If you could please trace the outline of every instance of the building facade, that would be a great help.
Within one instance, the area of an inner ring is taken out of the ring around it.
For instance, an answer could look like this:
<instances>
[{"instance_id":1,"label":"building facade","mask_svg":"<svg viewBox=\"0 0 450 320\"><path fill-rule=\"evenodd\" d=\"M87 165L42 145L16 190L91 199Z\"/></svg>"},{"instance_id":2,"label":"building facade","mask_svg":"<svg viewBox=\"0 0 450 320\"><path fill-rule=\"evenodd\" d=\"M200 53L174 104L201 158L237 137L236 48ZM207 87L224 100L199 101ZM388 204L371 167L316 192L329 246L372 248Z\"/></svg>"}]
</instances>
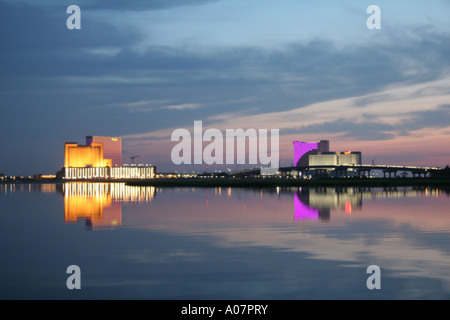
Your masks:
<instances>
[{"instance_id":1,"label":"building facade","mask_svg":"<svg viewBox=\"0 0 450 320\"><path fill-rule=\"evenodd\" d=\"M121 138L110 137L86 136L86 145L79 145L74 142L65 142L65 156L63 172L65 180L117 180L140 179L154 179L156 170L154 166L133 165L129 166L122 166L122 149Z\"/></svg>"},{"instance_id":2,"label":"building facade","mask_svg":"<svg viewBox=\"0 0 450 320\"><path fill-rule=\"evenodd\" d=\"M361 152L354 152L349 151L345 152L324 152L309 156L309 166L348 166L361 165Z\"/></svg>"},{"instance_id":3,"label":"building facade","mask_svg":"<svg viewBox=\"0 0 450 320\"><path fill-rule=\"evenodd\" d=\"M103 156L107 159L111 159L111 165L114 167L118 166L122 166L122 138L118 137L91 136L86 136L86 146L90 146L93 144L103 143Z\"/></svg>"},{"instance_id":4,"label":"building facade","mask_svg":"<svg viewBox=\"0 0 450 320\"><path fill-rule=\"evenodd\" d=\"M101 167L112 166L111 159L104 159L103 147L103 143L93 143L89 145L79 145L73 142L65 142L65 157L64 166L65 168L72 167Z\"/></svg>"},{"instance_id":5,"label":"building facade","mask_svg":"<svg viewBox=\"0 0 450 320\"><path fill-rule=\"evenodd\" d=\"M64 178L70 180L116 180L139 179L153 179L155 176L155 167L151 166L121 166L119 167L72 167L64 168Z\"/></svg>"},{"instance_id":6,"label":"building facade","mask_svg":"<svg viewBox=\"0 0 450 320\"><path fill-rule=\"evenodd\" d=\"M301 166L310 166L309 159L310 155L316 155L320 152L324 153L325 152L329 152L329 140L320 140L322 141L310 143L310 142L293 141L294 147L294 166L298 167Z\"/></svg>"}]
</instances>

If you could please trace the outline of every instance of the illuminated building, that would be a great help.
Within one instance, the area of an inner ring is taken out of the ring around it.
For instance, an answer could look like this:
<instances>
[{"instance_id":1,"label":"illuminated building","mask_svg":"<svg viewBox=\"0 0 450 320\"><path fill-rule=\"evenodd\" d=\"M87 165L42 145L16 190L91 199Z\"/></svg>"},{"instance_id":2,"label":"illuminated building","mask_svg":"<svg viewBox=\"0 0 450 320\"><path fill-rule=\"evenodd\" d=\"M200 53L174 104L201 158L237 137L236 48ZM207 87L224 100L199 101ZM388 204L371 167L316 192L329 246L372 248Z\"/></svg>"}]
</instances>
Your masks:
<instances>
[{"instance_id":1,"label":"illuminated building","mask_svg":"<svg viewBox=\"0 0 450 320\"><path fill-rule=\"evenodd\" d=\"M111 159L103 159L103 143L93 143L87 146L83 145L79 145L73 142L65 142L65 159L64 166L65 168L72 167L102 167L111 166Z\"/></svg>"},{"instance_id":2,"label":"illuminated building","mask_svg":"<svg viewBox=\"0 0 450 320\"><path fill-rule=\"evenodd\" d=\"M63 172L64 172L64 179L69 180L115 180L119 179L123 180L132 179L153 179L155 176L155 166L150 166L137 165L126 166L121 164L122 158L121 151L122 153L121 138L88 136L87 135L86 140L87 145L79 145L74 142L65 142L65 156Z\"/></svg>"},{"instance_id":3,"label":"illuminated building","mask_svg":"<svg viewBox=\"0 0 450 320\"><path fill-rule=\"evenodd\" d=\"M329 140L322 140L319 142L311 143L307 142L293 141L294 147L294 166L298 167L305 166L326 166L355 165L360 165L362 162L361 152L345 151L347 152L329 152Z\"/></svg>"},{"instance_id":4,"label":"illuminated building","mask_svg":"<svg viewBox=\"0 0 450 320\"><path fill-rule=\"evenodd\" d=\"M309 156L318 154L320 152L329 152L329 140L321 140L320 142L312 143L296 141L293 141L294 147L294 166L309 166Z\"/></svg>"},{"instance_id":5,"label":"illuminated building","mask_svg":"<svg viewBox=\"0 0 450 320\"><path fill-rule=\"evenodd\" d=\"M345 151L347 152L342 152L338 153L339 166L340 165L361 165L362 163L362 153L359 151Z\"/></svg>"},{"instance_id":6,"label":"illuminated building","mask_svg":"<svg viewBox=\"0 0 450 320\"><path fill-rule=\"evenodd\" d=\"M92 136L86 136L86 146L90 146L95 143L103 143L103 156L107 159L111 159L111 165L114 167L118 166L122 166L122 138L118 137L114 137Z\"/></svg>"},{"instance_id":7,"label":"illuminated building","mask_svg":"<svg viewBox=\"0 0 450 320\"><path fill-rule=\"evenodd\" d=\"M118 179L122 180L131 179L153 179L155 175L155 167L151 166L123 166L119 167L85 167L81 168L79 167L73 168L75 167L64 168L65 174L65 179L74 180L88 180L111 179L111 180Z\"/></svg>"},{"instance_id":8,"label":"illuminated building","mask_svg":"<svg viewBox=\"0 0 450 320\"><path fill-rule=\"evenodd\" d=\"M354 152L349 151L345 152L324 152L309 156L309 166L324 166L329 165L333 166L356 165L361 165L361 152Z\"/></svg>"}]
</instances>

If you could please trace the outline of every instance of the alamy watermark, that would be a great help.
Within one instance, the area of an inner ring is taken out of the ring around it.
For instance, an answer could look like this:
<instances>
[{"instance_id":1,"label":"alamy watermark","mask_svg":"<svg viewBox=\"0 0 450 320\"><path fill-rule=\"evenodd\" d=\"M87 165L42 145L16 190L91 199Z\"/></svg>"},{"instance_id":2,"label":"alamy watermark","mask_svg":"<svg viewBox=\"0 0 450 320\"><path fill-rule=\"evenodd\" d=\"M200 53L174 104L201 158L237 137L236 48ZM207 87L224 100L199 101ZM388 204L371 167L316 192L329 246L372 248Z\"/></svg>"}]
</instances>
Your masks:
<instances>
[{"instance_id":1,"label":"alamy watermark","mask_svg":"<svg viewBox=\"0 0 450 320\"><path fill-rule=\"evenodd\" d=\"M367 28L371 30L376 29L381 29L381 10L379 6L375 5L371 5L367 8L366 12L367 14L371 14L368 18L366 22L366 24Z\"/></svg>"},{"instance_id":2,"label":"alamy watermark","mask_svg":"<svg viewBox=\"0 0 450 320\"><path fill-rule=\"evenodd\" d=\"M79 6L75 5L71 5L67 7L66 12L66 13L71 14L67 19L66 21L66 25L69 30L76 29L81 29L81 10Z\"/></svg>"},{"instance_id":3,"label":"alamy watermark","mask_svg":"<svg viewBox=\"0 0 450 320\"><path fill-rule=\"evenodd\" d=\"M71 265L67 267L66 272L68 274L72 274L67 278L66 283L67 288L71 290L76 289L81 289L81 270L79 266L75 265Z\"/></svg>"},{"instance_id":4,"label":"alamy watermark","mask_svg":"<svg viewBox=\"0 0 450 320\"><path fill-rule=\"evenodd\" d=\"M262 129L257 130L252 128L246 129L226 129L224 135L220 129L210 128L203 133L202 121L194 121L194 129L193 138L188 130L183 128L179 128L173 131L171 137L171 141L179 141L179 143L173 147L171 154L171 159L173 163L177 165L184 164L201 164L205 163L209 165L216 164L246 164L246 158L248 158L248 164L258 165L259 164L266 167L261 168L261 174L275 174L279 168L279 129L270 129L270 156L268 152L269 145L268 140L268 129ZM203 142L208 142L210 143L203 148ZM246 152L247 148L246 140L248 143L248 153Z\"/></svg>"},{"instance_id":5,"label":"alamy watermark","mask_svg":"<svg viewBox=\"0 0 450 320\"><path fill-rule=\"evenodd\" d=\"M71 14L66 21L66 25L69 30L77 29L77 30L81 29L81 10L79 6L75 5L71 5L67 7L66 12L67 14ZM366 14L372 14L368 18L366 22L367 28L371 30L376 29L381 29L381 10L379 6L375 5L370 5L366 10Z\"/></svg>"},{"instance_id":6,"label":"alamy watermark","mask_svg":"<svg viewBox=\"0 0 450 320\"><path fill-rule=\"evenodd\" d=\"M368 278L366 282L366 285L369 290L377 289L381 289L381 270L379 266L375 265L371 265L367 268L366 272L367 274L371 274Z\"/></svg>"}]
</instances>

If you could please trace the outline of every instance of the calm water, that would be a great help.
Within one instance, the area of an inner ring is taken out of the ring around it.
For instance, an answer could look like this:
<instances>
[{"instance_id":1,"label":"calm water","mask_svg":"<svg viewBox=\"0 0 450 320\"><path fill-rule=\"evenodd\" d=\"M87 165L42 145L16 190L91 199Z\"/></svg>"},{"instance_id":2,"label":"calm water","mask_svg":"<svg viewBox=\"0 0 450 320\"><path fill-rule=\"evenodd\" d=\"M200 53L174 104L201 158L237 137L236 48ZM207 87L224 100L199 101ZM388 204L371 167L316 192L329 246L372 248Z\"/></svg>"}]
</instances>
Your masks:
<instances>
[{"instance_id":1,"label":"calm water","mask_svg":"<svg viewBox=\"0 0 450 320\"><path fill-rule=\"evenodd\" d=\"M441 190L404 188L388 191L381 189L244 189L216 188L211 189L134 187L117 184L72 183L68 184L16 184L0 185L0 272L0 298L5 299L391 299L450 299L450 195ZM78 265L81 270L81 290L68 290L66 268L70 265ZM366 268L377 264L381 270L381 289L368 290Z\"/></svg>"}]
</instances>

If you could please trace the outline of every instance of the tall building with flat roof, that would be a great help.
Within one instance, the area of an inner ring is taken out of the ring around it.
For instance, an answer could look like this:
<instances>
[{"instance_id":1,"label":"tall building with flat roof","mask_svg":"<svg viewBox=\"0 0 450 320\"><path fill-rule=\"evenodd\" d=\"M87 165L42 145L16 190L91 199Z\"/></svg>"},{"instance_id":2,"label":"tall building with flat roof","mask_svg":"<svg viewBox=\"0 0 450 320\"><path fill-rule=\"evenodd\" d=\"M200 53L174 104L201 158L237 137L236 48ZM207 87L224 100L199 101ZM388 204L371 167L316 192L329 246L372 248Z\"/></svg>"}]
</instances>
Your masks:
<instances>
[{"instance_id":1,"label":"tall building with flat roof","mask_svg":"<svg viewBox=\"0 0 450 320\"><path fill-rule=\"evenodd\" d=\"M309 142L293 141L294 147L294 166L298 167L319 166L358 165L361 165L362 161L362 155L360 151L330 152L329 140L320 140L320 142Z\"/></svg>"},{"instance_id":2,"label":"tall building with flat roof","mask_svg":"<svg viewBox=\"0 0 450 320\"><path fill-rule=\"evenodd\" d=\"M86 136L86 145L90 145L93 143L103 143L103 157L107 159L111 159L113 167L118 166L122 166L122 138L118 137L91 136Z\"/></svg>"},{"instance_id":3,"label":"tall building with flat roof","mask_svg":"<svg viewBox=\"0 0 450 320\"><path fill-rule=\"evenodd\" d=\"M361 152L357 151L348 151L344 152L320 152L316 154L309 156L309 166L317 166L321 165L326 166L326 165L330 166L343 166L345 165L350 166L357 165L361 165L362 157Z\"/></svg>"}]
</instances>

